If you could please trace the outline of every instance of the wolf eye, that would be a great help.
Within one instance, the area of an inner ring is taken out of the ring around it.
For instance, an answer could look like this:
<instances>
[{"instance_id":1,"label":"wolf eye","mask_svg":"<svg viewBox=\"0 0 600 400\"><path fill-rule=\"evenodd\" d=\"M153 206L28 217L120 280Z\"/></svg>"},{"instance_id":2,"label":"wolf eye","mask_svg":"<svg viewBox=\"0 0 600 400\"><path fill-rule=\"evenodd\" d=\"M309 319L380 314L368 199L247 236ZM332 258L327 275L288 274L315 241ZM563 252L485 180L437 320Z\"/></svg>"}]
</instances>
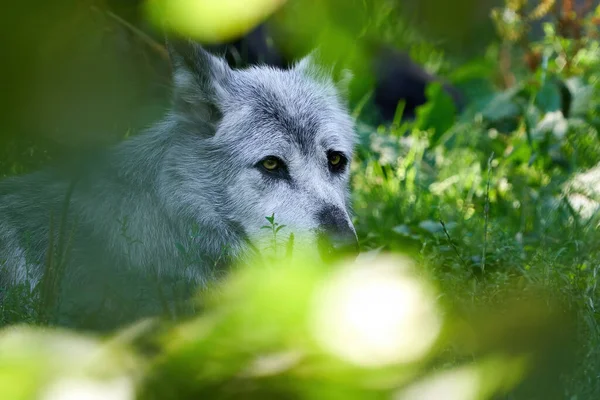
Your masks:
<instances>
[{"instance_id":1,"label":"wolf eye","mask_svg":"<svg viewBox=\"0 0 600 400\"><path fill-rule=\"evenodd\" d=\"M269 171L273 171L279 168L280 167L280 163L278 159L274 157L267 157L262 161L262 165L265 169Z\"/></svg>"},{"instance_id":2,"label":"wolf eye","mask_svg":"<svg viewBox=\"0 0 600 400\"><path fill-rule=\"evenodd\" d=\"M284 162L280 158L273 156L268 156L259 161L255 166L257 168L262 172L264 176L270 179L272 178L283 179L290 179L289 173L287 168Z\"/></svg>"},{"instance_id":3,"label":"wolf eye","mask_svg":"<svg viewBox=\"0 0 600 400\"><path fill-rule=\"evenodd\" d=\"M329 159L330 164L334 166L339 164L341 161L341 155L337 154L334 154L330 156Z\"/></svg>"},{"instance_id":4,"label":"wolf eye","mask_svg":"<svg viewBox=\"0 0 600 400\"><path fill-rule=\"evenodd\" d=\"M343 153L335 151L329 151L327 154L329 169L333 172L341 172L344 168L347 162L347 160Z\"/></svg>"}]
</instances>

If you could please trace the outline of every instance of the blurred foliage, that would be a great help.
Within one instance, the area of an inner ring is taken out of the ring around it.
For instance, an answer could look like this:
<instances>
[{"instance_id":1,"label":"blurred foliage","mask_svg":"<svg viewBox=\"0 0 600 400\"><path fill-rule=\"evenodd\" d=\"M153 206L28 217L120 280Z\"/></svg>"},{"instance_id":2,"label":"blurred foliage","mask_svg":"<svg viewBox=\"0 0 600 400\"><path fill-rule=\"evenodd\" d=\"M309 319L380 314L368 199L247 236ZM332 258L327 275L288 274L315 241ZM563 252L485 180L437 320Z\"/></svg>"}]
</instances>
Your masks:
<instances>
[{"instance_id":1,"label":"blurred foliage","mask_svg":"<svg viewBox=\"0 0 600 400\"><path fill-rule=\"evenodd\" d=\"M260 23L285 1L283 0L227 0L216 2L209 0L171 0L167 1L153 0L146 2L149 17L156 23L185 36L190 37L202 43L218 43L236 38L245 34Z\"/></svg>"},{"instance_id":2,"label":"blurred foliage","mask_svg":"<svg viewBox=\"0 0 600 400\"><path fill-rule=\"evenodd\" d=\"M403 257L373 257L366 254L360 262L332 266L305 263L301 259L247 265L200 297L206 311L190 320L160 327L153 321L143 321L107 339L97 339L51 329L41 330L22 326L6 328L0 335L0 397L7 399L113 399L278 398L383 398L416 399L487 399L507 392L522 384L536 366L549 367L555 374L570 358L549 359L547 355L568 352L570 348L565 341L573 328L570 320L558 312L549 312L541 292L529 297L527 304L504 302L501 309L486 308L485 317L453 312L436 299L439 295L410 259ZM560 327L560 334L547 334Z\"/></svg>"},{"instance_id":3,"label":"blurred foliage","mask_svg":"<svg viewBox=\"0 0 600 400\"><path fill-rule=\"evenodd\" d=\"M368 124L371 105L355 108L360 142L352 167L355 222L365 254L361 262L333 267L298 264L244 266L223 283L199 297L205 312L185 322L142 323L98 341L47 328L5 328L0 337L0 397L22 399L111 398L323 398L480 399L492 398L599 399L600 344L598 276L600 175L594 167L600 160L600 66L597 5L589 1L421 1L291 1L274 14L272 23L289 42L283 47L298 55L318 42L332 58L343 56L360 68L374 39L408 50L414 59L458 86L467 98L468 107L459 115L438 84L427 88L428 103L419 109L415 119L377 127ZM164 107L168 72L161 48L151 30L128 26L121 18L90 0L75 8L64 0L32 12L29 5L12 4L19 18L6 18L6 36L13 36L0 76L10 82L0 105L4 133L0 137L0 175L28 172L63 154L115 141L132 133L156 117L155 109ZM0 312L1 325L41 322L27 288L17 287L4 294ZM124 2L114 7L132 20L137 4ZM406 253L409 258L378 259L374 253ZM489 30L496 28L498 38L491 41ZM370 77L357 74L359 84ZM401 357L416 352L410 361Z\"/></svg>"}]
</instances>

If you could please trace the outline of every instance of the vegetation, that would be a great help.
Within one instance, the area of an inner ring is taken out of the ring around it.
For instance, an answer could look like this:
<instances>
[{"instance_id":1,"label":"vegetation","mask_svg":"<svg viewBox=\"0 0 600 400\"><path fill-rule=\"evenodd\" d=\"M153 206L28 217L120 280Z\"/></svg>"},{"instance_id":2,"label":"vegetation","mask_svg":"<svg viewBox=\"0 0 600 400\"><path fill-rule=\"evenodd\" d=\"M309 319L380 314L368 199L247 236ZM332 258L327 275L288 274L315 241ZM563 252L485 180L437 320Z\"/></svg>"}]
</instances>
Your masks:
<instances>
[{"instance_id":1,"label":"vegetation","mask_svg":"<svg viewBox=\"0 0 600 400\"><path fill-rule=\"evenodd\" d=\"M221 284L199 295L204 311L187 321L144 321L101 339L45 327L43 309L23 286L4 291L0 313L0 398L33 399L41 393L52 399L81 398L337 398L461 399L520 398L594 399L600 397L600 293L597 287L600 255L600 231L593 179L581 179L581 173L591 169L600 161L600 41L597 36L600 13L586 2L577 10L571 1L508 1L490 14L499 38L465 61L448 45L434 41L435 33L394 29L388 17L398 11L384 1L374 2L364 34L381 34L391 42L412 46L411 55L433 72L443 75L467 95L467 107L458 115L450 98L436 82L427 88L428 103L419 108L414 120L403 119L401 103L394 123L375 127L369 94L353 104L360 142L352 167L355 222L363 253L357 262L330 267L270 260L237 269ZM15 155L0 164L6 176L33 167L34 163L22 164ZM272 214L264 227L276 237L282 227ZM538 38L530 36L539 25L544 29ZM41 142L31 147L45 155Z\"/></svg>"}]
</instances>

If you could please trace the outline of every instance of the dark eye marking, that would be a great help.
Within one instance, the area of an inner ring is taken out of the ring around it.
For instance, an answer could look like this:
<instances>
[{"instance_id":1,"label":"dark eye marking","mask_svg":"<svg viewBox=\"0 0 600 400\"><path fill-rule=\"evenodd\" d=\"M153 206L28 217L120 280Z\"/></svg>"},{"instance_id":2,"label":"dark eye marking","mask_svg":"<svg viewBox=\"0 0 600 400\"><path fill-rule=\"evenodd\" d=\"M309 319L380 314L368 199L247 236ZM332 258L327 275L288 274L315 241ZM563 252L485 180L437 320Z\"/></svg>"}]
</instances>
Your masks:
<instances>
[{"instance_id":1,"label":"dark eye marking","mask_svg":"<svg viewBox=\"0 0 600 400\"><path fill-rule=\"evenodd\" d=\"M344 172L348 163L348 158L342 152L331 150L327 151L328 167L331 173L338 174Z\"/></svg>"},{"instance_id":2,"label":"dark eye marking","mask_svg":"<svg viewBox=\"0 0 600 400\"><path fill-rule=\"evenodd\" d=\"M255 169L256 168L268 178L283 179L290 179L289 171L285 163L279 158L275 156L267 156L254 165Z\"/></svg>"}]
</instances>

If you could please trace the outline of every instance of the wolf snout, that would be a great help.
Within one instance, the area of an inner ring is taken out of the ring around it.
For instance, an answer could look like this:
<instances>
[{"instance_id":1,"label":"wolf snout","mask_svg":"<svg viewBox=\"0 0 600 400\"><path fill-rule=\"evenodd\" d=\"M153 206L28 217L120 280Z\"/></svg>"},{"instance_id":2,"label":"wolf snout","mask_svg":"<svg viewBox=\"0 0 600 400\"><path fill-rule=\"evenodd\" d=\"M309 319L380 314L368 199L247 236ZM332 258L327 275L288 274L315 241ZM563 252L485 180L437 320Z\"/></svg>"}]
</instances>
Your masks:
<instances>
[{"instance_id":1,"label":"wolf snout","mask_svg":"<svg viewBox=\"0 0 600 400\"><path fill-rule=\"evenodd\" d=\"M317 239L319 255L326 261L332 261L339 258L347 258L345 257L355 258L358 256L359 250L358 241L353 231L351 235L349 233L339 234L330 234L323 232L319 232L318 239Z\"/></svg>"},{"instance_id":2,"label":"wolf snout","mask_svg":"<svg viewBox=\"0 0 600 400\"><path fill-rule=\"evenodd\" d=\"M339 208L332 206L327 206L318 213L319 227L317 238L317 244L319 253L324 260L329 261L343 257L356 257L359 252L359 246L357 237L354 229L348 217L346 212Z\"/></svg>"}]
</instances>

